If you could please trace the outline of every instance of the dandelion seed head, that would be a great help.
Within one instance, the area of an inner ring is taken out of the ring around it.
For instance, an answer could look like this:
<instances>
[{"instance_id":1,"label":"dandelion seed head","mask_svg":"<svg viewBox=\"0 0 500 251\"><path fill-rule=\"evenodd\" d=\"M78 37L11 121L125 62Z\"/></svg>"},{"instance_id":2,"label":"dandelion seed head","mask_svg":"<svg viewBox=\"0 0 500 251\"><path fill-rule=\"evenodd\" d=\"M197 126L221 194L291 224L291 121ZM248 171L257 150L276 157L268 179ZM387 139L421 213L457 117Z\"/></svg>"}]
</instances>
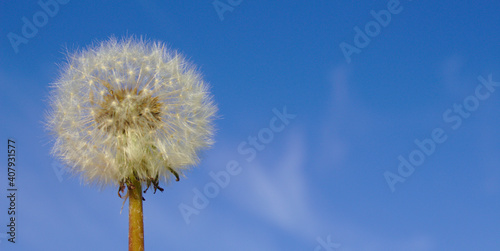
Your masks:
<instances>
[{"instance_id":1,"label":"dandelion seed head","mask_svg":"<svg viewBox=\"0 0 500 251\"><path fill-rule=\"evenodd\" d=\"M54 136L53 154L65 162L73 172L80 173L89 182L100 184L117 184L134 174L140 181L158 177L168 182L172 174L169 168L179 173L198 163L200 151L213 144L213 120L217 110L206 84L193 66L177 53L167 49L165 45L131 38L119 40L113 38L70 55L66 66L62 68L60 77L52 86L50 109L47 116L47 127Z\"/></svg>"}]
</instances>

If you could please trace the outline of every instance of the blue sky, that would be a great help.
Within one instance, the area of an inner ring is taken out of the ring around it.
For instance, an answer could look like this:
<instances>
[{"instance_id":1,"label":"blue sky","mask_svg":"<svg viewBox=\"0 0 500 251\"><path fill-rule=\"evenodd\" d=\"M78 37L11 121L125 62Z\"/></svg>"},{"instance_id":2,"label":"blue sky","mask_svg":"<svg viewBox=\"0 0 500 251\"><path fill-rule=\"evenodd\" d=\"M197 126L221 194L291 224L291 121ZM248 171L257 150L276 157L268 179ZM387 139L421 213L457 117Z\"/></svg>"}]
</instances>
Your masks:
<instances>
[{"instance_id":1,"label":"blue sky","mask_svg":"<svg viewBox=\"0 0 500 251\"><path fill-rule=\"evenodd\" d=\"M127 205L120 215L121 203L114 186L101 189L84 185L80 178L67 173L62 165L50 156L51 143L42 125L49 84L58 78L58 66L65 61L65 53L114 36L136 35L163 42L182 53L199 67L211 89L220 110L214 147L204 153L201 164L179 182L166 187L163 193L147 194L144 205L145 241L147 250L365 250L497 250L500 245L500 135L497 131L500 124L500 66L499 3L492 1L299 1L276 3L265 1L91 1L61 0L47 12L37 1L1 1L0 6L0 74L2 118L0 124L2 167L0 174L0 250L126 250L128 229ZM241 172L231 176L229 184L210 199L208 205L189 217L189 225L179 210L179 204L194 207L195 192L214 182L210 172L221 173L232 160L241 165ZM17 150L16 244L7 241L7 138L15 139ZM288 113L296 116L263 147L250 162L238 150L238 146L268 127L278 111L286 108ZM38 23L37 31L23 32L24 19ZM340 47L343 42L358 51L349 55L350 63ZM390 19L382 15L382 26L372 14L390 13ZM400 168L399 156L409 162L410 168ZM231 9L219 14L215 5ZM14 35L24 43L10 42ZM385 179L390 175L393 186ZM416 142L423 142L424 151Z\"/></svg>"}]
</instances>

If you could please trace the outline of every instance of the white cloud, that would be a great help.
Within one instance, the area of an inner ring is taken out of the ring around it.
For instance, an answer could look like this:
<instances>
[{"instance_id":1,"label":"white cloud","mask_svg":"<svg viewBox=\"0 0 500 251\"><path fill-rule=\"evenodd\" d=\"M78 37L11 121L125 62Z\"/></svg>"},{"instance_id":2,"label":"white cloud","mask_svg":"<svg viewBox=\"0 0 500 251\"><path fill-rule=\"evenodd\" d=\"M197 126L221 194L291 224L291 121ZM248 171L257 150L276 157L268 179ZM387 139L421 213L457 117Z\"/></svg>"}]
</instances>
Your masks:
<instances>
[{"instance_id":1,"label":"white cloud","mask_svg":"<svg viewBox=\"0 0 500 251\"><path fill-rule=\"evenodd\" d=\"M308 181L309 177L306 172L307 159L306 152L307 146L303 131L299 128L291 128L287 135L286 148L283 154L271 159L261 160L248 166L235 185L240 188L228 198L238 204L250 214L258 215L273 225L297 238L301 238L306 243L311 243L311 251L317 245L316 238L331 235L333 241L342 245L340 250L370 250L377 251L396 250L429 251L434 250L434 240L426 235L413 235L402 238L390 238L382 237L378 230L368 226L361 226L353 224L349 219L341 218L333 212L328 212L316 207L322 199L331 199L331 196L327 190L323 189L325 194L329 194L328 197L310 194L311 189L314 184Z\"/></svg>"}]
</instances>

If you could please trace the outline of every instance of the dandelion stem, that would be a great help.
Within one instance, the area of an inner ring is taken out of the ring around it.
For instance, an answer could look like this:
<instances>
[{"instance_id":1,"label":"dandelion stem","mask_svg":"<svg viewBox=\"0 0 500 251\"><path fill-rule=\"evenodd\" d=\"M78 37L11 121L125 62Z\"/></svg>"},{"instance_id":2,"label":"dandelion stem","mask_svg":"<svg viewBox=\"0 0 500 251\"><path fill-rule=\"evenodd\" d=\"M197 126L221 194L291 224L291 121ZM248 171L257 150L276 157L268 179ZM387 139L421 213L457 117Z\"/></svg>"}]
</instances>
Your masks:
<instances>
[{"instance_id":1,"label":"dandelion stem","mask_svg":"<svg viewBox=\"0 0 500 251\"><path fill-rule=\"evenodd\" d=\"M129 198L129 251L144 251L144 234L143 217L142 196L141 189L142 191L141 183L133 175L130 179L130 184L128 188Z\"/></svg>"}]
</instances>

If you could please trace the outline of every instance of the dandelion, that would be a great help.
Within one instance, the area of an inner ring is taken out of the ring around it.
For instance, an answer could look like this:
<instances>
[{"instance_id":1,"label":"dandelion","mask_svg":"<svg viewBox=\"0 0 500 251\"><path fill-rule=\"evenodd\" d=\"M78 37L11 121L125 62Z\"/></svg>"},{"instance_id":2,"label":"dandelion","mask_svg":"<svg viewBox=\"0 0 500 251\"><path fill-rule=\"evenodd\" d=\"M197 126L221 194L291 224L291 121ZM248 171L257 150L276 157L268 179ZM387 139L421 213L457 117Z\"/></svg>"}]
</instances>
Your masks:
<instances>
[{"instance_id":1,"label":"dandelion","mask_svg":"<svg viewBox=\"0 0 500 251\"><path fill-rule=\"evenodd\" d=\"M217 109L213 102L207 86L195 68L180 55L168 49L161 43L154 43L132 38L119 40L112 38L106 41L70 55L62 69L60 78L54 83L50 98L50 109L47 116L47 128L54 136L53 154L64 162L71 172L80 174L87 183L94 183L102 186L113 185L118 187L118 194L121 198L126 186L129 203L129 250L143 250L142 187L163 190L159 185L159 181L168 182L174 177L177 181L188 168L198 163L200 150L209 147L213 142L213 119Z\"/></svg>"}]
</instances>

